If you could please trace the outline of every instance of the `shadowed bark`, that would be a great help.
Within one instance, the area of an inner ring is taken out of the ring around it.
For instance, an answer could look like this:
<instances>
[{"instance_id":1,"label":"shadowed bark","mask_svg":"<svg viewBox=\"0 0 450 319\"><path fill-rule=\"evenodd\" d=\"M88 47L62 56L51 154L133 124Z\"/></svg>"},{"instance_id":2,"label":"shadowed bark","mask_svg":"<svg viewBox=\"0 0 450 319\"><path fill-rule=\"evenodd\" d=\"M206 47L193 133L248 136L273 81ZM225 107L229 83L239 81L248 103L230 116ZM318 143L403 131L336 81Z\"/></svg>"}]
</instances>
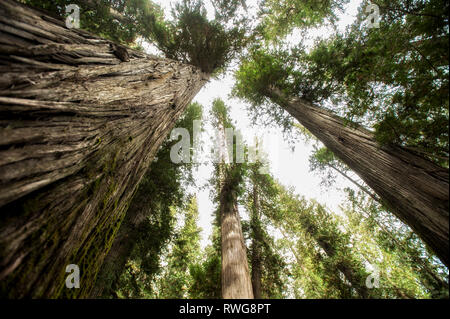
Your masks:
<instances>
[{"instance_id":1,"label":"shadowed bark","mask_svg":"<svg viewBox=\"0 0 450 319\"><path fill-rule=\"evenodd\" d=\"M375 191L382 201L398 218L411 227L434 252L446 266L449 266L449 171L417 155L398 146L392 145L380 146L375 139L373 133L361 127L346 126L343 119L302 99L286 98L277 88L271 88L269 96L294 117L315 136L341 160L360 176L363 181Z\"/></svg>"},{"instance_id":2,"label":"shadowed bark","mask_svg":"<svg viewBox=\"0 0 450 319\"><path fill-rule=\"evenodd\" d=\"M109 249L137 186L162 142L186 107L209 77L196 67L126 49L81 30L67 29L63 22L10 0L1 0L0 6L0 149L0 295L11 297L80 297L88 295L102 261ZM80 289L67 289L64 284L66 276L65 269L67 264L78 264L81 272Z\"/></svg>"}]
</instances>

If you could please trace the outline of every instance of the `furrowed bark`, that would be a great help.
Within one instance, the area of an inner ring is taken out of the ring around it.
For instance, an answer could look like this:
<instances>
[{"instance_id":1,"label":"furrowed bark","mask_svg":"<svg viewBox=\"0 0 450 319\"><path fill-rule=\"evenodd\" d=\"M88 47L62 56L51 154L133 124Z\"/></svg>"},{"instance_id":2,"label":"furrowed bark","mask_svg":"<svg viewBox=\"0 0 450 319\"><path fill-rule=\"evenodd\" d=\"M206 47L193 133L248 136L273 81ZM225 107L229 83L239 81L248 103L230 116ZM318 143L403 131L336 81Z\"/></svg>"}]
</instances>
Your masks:
<instances>
[{"instance_id":1,"label":"furrowed bark","mask_svg":"<svg viewBox=\"0 0 450 319\"><path fill-rule=\"evenodd\" d=\"M222 297L225 299L253 299L253 293L247 258L246 250L237 204L237 197L232 185L227 181L224 185L220 194L221 233L222 251Z\"/></svg>"},{"instance_id":2,"label":"furrowed bark","mask_svg":"<svg viewBox=\"0 0 450 319\"><path fill-rule=\"evenodd\" d=\"M0 149L0 295L7 297L82 297L88 295L100 266L109 249L137 185L151 162L158 148L188 104L209 77L195 67L129 50L127 59L115 52L117 45L81 30L67 29L63 22L10 0L1 0L0 6ZM65 288L66 268L67 264L78 264L81 274L80 289Z\"/></svg>"},{"instance_id":3,"label":"furrowed bark","mask_svg":"<svg viewBox=\"0 0 450 319\"><path fill-rule=\"evenodd\" d=\"M280 91L275 88L270 90L270 96L331 150L341 160L360 176L363 181L376 192L383 202L397 217L410 226L433 251L448 268L449 264L449 171L417 155L398 146L392 145L380 146L375 139L373 133L361 127L346 126L344 120L328 111L315 106L305 100L293 98L289 99L283 96Z\"/></svg>"},{"instance_id":4,"label":"furrowed bark","mask_svg":"<svg viewBox=\"0 0 450 319\"><path fill-rule=\"evenodd\" d=\"M253 299L252 284L248 264L247 255L237 202L237 188L239 184L238 177L233 171L239 164L227 164L234 158L229 156L223 119L217 119L222 122L219 126L219 156L220 162L217 168L219 200L220 225L221 229L221 272L222 298L227 299Z\"/></svg>"}]
</instances>

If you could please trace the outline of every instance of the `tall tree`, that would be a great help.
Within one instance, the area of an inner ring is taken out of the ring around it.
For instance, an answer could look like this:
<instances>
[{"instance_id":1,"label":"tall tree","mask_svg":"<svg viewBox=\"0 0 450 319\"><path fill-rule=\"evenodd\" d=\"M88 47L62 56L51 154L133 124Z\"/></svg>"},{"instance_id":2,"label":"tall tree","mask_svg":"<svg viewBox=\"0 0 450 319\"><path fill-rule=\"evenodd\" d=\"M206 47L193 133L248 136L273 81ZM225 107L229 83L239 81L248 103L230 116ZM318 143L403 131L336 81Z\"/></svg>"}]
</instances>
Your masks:
<instances>
[{"instance_id":1,"label":"tall tree","mask_svg":"<svg viewBox=\"0 0 450 319\"><path fill-rule=\"evenodd\" d=\"M263 174L261 170L263 167L262 161L258 160L254 163L247 164L249 173L246 179L244 198L244 206L248 212L249 218L248 222L243 223L244 233L250 243L249 250L249 259L251 267L252 285L255 299L268 298L283 298L286 294L285 290L287 286L287 266L282 256L278 253L274 238L270 234L269 229L274 229L274 225L266 215L270 215L270 211L274 209L277 195L272 178L269 174ZM260 156L263 156L260 149Z\"/></svg>"},{"instance_id":2,"label":"tall tree","mask_svg":"<svg viewBox=\"0 0 450 319\"><path fill-rule=\"evenodd\" d=\"M366 286L365 281L368 275L363 266L361 260L353 254L348 243L348 237L339 230L338 224L329 213L326 212L324 208L316 203L308 203L303 200L299 199L291 192L280 188L280 200L283 206L282 210L274 215L279 214L284 214L281 224L291 230L291 231L298 227L314 240L326 257L327 263L331 263L338 271L342 273L346 280L351 283L351 287L356 290L357 294L360 298L369 298L372 294ZM318 258L325 258L319 253Z\"/></svg>"},{"instance_id":3,"label":"tall tree","mask_svg":"<svg viewBox=\"0 0 450 319\"><path fill-rule=\"evenodd\" d=\"M187 60L188 64L148 55L131 50L78 29L67 29L64 22L11 0L0 2L0 59L3 77L0 81L1 124L0 205L2 222L0 232L1 260L0 265L1 295L13 297L57 297L63 295L67 264L77 264L81 271L81 289L71 289L69 295L75 297L85 294L89 289L124 217L136 188L164 139L191 100L213 73L224 67L237 47L223 42L223 37L243 36L224 28L214 28L208 42L201 41L191 42L198 52L213 52L200 58ZM206 19L206 13L202 7L185 1L178 9L185 13L178 21L168 22L170 33L165 28L155 29L160 36L178 34L189 34L189 28L206 27L217 24ZM181 47L180 52L190 47Z\"/></svg>"},{"instance_id":4,"label":"tall tree","mask_svg":"<svg viewBox=\"0 0 450 319\"><path fill-rule=\"evenodd\" d=\"M193 184L192 171L193 163L173 163L170 156L172 147L178 142L167 137L140 183L127 211L126 216L120 227L112 245L111 249L102 265L90 297L108 297L116 295L120 292L125 294L125 290L122 286L134 287L138 286L138 289L129 289L126 294L137 296L144 290L138 283L130 284L135 279L142 280L140 276L123 276L124 271L132 272L131 266L126 266L136 264L135 260L139 260L142 270L140 274L145 275L147 279L141 283L147 290L151 290L150 284L160 269L160 256L174 235L174 224L176 216L173 211L184 210L184 206L188 198L185 190L187 185ZM176 123L176 127L185 128L189 131L192 145L194 140L193 127L193 121L202 119L202 106L197 103L191 103L184 114Z\"/></svg>"},{"instance_id":5,"label":"tall tree","mask_svg":"<svg viewBox=\"0 0 450 319\"><path fill-rule=\"evenodd\" d=\"M329 110L317 106L311 94L320 94L302 81L302 72L296 69L294 58L285 52L271 55L262 49L258 49L251 54L251 58L245 59L236 75L238 82L235 87L235 95L252 102L251 112L257 115L269 115L286 122L286 115L272 106L275 103L296 119L340 159L362 178L380 197L393 213L417 232L445 264L449 263L448 211L449 207L448 170L396 144L379 144L372 131L338 116Z\"/></svg>"},{"instance_id":6,"label":"tall tree","mask_svg":"<svg viewBox=\"0 0 450 319\"><path fill-rule=\"evenodd\" d=\"M233 128L229 118L227 108L222 100L217 99L213 101L212 114L214 126L218 128L219 146L220 151L219 156L220 161L216 166L218 197L220 218L222 257L221 267L222 297L228 299L253 299L253 294L245 245L238 208L238 197L244 173L244 166L240 163L235 163L233 155L229 157L229 154L234 154L235 143L232 144L232 150L228 149L229 146L225 139L225 128Z\"/></svg>"}]
</instances>

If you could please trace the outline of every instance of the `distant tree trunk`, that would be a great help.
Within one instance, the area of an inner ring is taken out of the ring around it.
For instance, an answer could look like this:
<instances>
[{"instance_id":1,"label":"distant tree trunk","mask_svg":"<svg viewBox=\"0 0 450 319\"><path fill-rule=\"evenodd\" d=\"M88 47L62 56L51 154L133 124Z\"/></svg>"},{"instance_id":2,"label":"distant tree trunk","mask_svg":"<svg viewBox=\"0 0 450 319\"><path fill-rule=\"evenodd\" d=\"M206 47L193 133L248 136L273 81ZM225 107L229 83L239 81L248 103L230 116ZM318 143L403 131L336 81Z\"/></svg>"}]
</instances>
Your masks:
<instances>
[{"instance_id":1,"label":"distant tree trunk","mask_svg":"<svg viewBox=\"0 0 450 319\"><path fill-rule=\"evenodd\" d=\"M252 269L251 277L253 290L253 294L255 299L262 299L261 288L262 269L261 260L261 244L262 240L261 236L260 217L260 206L258 190L257 186L256 181L254 181L253 188L253 207L251 219L251 226L253 234L251 259ZM253 174L257 174L254 171Z\"/></svg>"},{"instance_id":2,"label":"distant tree trunk","mask_svg":"<svg viewBox=\"0 0 450 319\"><path fill-rule=\"evenodd\" d=\"M324 109L315 106L305 100L286 97L277 88L271 88L268 95L295 118L314 135L341 160L360 176L362 180L378 194L383 202L397 217L410 226L435 253L445 265L449 266L449 171L400 147L393 145L380 146L375 139L373 133L361 127L346 126L343 119Z\"/></svg>"},{"instance_id":3,"label":"distant tree trunk","mask_svg":"<svg viewBox=\"0 0 450 319\"><path fill-rule=\"evenodd\" d=\"M222 297L226 299L253 299L252 287L248 264L247 256L237 203L237 195L234 189L235 186L232 180L227 180L221 190L220 197L221 231L222 253Z\"/></svg>"},{"instance_id":4,"label":"distant tree trunk","mask_svg":"<svg viewBox=\"0 0 450 319\"><path fill-rule=\"evenodd\" d=\"M110 247L137 185L151 162L158 148L188 104L207 80L207 76L195 67L129 50L81 30L67 29L64 23L11 0L0 0L0 139L0 295L6 297L80 297L88 295L100 266ZM67 264L78 264L81 274L80 289L65 288L66 268Z\"/></svg>"}]
</instances>

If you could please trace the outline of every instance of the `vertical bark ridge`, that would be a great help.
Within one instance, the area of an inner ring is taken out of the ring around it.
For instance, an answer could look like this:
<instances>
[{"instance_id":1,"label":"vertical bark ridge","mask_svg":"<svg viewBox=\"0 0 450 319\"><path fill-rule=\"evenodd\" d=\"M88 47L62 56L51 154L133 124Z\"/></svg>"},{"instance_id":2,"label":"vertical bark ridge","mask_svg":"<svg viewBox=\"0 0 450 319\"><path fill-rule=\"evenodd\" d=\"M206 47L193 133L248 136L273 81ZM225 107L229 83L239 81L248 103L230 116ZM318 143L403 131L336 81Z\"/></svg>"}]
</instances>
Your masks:
<instances>
[{"instance_id":1,"label":"vertical bark ridge","mask_svg":"<svg viewBox=\"0 0 450 319\"><path fill-rule=\"evenodd\" d=\"M230 187L229 183L225 182L220 195L221 232L222 252L222 297L226 299L253 299L253 293L247 258L246 247L244 241L235 191Z\"/></svg>"}]
</instances>

